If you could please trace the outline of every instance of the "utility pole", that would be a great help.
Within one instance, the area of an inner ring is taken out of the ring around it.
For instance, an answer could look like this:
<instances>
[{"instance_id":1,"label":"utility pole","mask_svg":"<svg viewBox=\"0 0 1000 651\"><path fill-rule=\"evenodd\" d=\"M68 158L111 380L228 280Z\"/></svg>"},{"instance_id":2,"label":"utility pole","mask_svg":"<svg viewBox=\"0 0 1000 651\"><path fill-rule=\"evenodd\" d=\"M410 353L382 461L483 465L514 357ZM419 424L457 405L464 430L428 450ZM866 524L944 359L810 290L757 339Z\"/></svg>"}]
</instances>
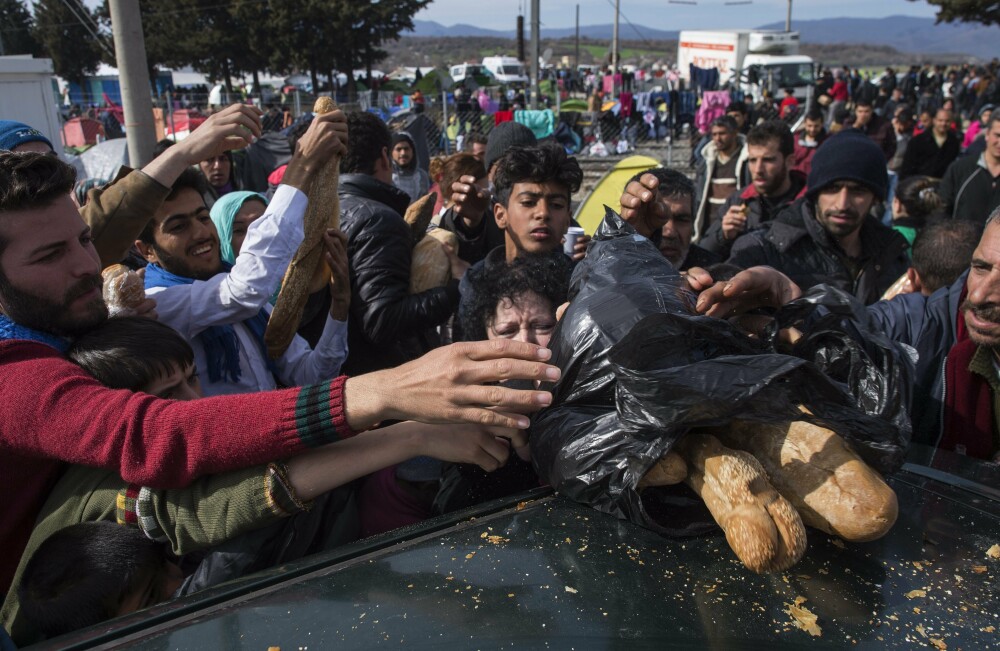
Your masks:
<instances>
[{"instance_id":1,"label":"utility pole","mask_svg":"<svg viewBox=\"0 0 1000 651\"><path fill-rule=\"evenodd\" d=\"M791 27L792 5L792 0L788 0L786 20L785 31L787 32L791 32Z\"/></svg>"},{"instance_id":2,"label":"utility pole","mask_svg":"<svg viewBox=\"0 0 1000 651\"><path fill-rule=\"evenodd\" d=\"M532 60L530 68L531 74L531 99L530 104L532 109L538 109L540 66L540 0L531 0L532 41L531 46L531 54Z\"/></svg>"},{"instance_id":3,"label":"utility pole","mask_svg":"<svg viewBox=\"0 0 1000 651\"><path fill-rule=\"evenodd\" d=\"M613 29L612 52L612 78L618 73L619 57L619 24L620 0L615 0L615 12ZM615 87L615 92L618 92Z\"/></svg>"},{"instance_id":4,"label":"utility pole","mask_svg":"<svg viewBox=\"0 0 1000 651\"><path fill-rule=\"evenodd\" d=\"M579 16L580 8L578 3L576 6L576 16L575 39L575 51L574 66L578 69L580 62L580 53L579 20Z\"/></svg>"},{"instance_id":5,"label":"utility pole","mask_svg":"<svg viewBox=\"0 0 1000 651\"><path fill-rule=\"evenodd\" d=\"M150 82L138 0L109 0L110 12L123 104L130 166L138 170L152 159L155 140Z\"/></svg>"}]
</instances>

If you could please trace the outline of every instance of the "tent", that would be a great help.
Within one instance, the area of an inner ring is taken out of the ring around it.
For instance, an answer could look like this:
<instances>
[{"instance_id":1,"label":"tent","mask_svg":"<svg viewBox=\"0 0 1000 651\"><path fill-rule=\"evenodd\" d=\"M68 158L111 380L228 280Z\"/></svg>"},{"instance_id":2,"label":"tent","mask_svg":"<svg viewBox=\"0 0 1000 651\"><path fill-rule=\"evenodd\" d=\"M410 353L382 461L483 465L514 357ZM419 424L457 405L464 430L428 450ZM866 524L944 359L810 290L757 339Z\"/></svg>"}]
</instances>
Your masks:
<instances>
[{"instance_id":1,"label":"tent","mask_svg":"<svg viewBox=\"0 0 1000 651\"><path fill-rule=\"evenodd\" d=\"M620 197L629 179L635 174L662 165L656 159L646 156L637 155L625 158L617 162L614 167L605 174L586 198L582 201L574 214L574 218L587 233L593 234L605 215L604 206L608 206L617 212L621 210Z\"/></svg>"},{"instance_id":2,"label":"tent","mask_svg":"<svg viewBox=\"0 0 1000 651\"><path fill-rule=\"evenodd\" d=\"M182 139L208 118L195 110L181 109L173 110L172 115L164 116L165 123L164 130L166 137L176 140Z\"/></svg>"},{"instance_id":3,"label":"tent","mask_svg":"<svg viewBox=\"0 0 1000 651\"><path fill-rule=\"evenodd\" d=\"M63 144L67 147L83 147L96 144L98 140L98 136L105 137L105 131L100 121L82 117L78 117L67 121L63 126L62 131L62 136Z\"/></svg>"},{"instance_id":4,"label":"tent","mask_svg":"<svg viewBox=\"0 0 1000 651\"><path fill-rule=\"evenodd\" d=\"M90 148L71 161L78 172L78 180L94 178L110 180L116 177L121 167L129 165L129 157L127 147L127 142L125 138L119 138L102 142Z\"/></svg>"}]
</instances>

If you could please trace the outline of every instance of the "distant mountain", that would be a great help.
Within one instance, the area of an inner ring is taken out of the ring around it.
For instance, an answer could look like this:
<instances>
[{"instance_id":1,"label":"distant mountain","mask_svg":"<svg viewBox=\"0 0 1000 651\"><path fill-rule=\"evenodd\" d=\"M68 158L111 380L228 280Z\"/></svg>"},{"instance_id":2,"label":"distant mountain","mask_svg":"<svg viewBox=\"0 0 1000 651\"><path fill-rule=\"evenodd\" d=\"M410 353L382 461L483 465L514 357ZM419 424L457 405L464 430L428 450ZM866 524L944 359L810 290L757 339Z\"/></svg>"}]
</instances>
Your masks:
<instances>
[{"instance_id":1,"label":"distant mountain","mask_svg":"<svg viewBox=\"0 0 1000 651\"><path fill-rule=\"evenodd\" d=\"M871 45L887 45L904 52L925 53L961 53L985 59L1000 56L1000 27L966 23L946 24L935 24L934 19L903 16L891 16L877 19L843 18L793 21L793 28L800 33L802 42L813 43L861 43ZM761 26L768 29L784 29L784 23L775 23Z\"/></svg>"},{"instance_id":2,"label":"distant mountain","mask_svg":"<svg viewBox=\"0 0 1000 651\"><path fill-rule=\"evenodd\" d=\"M434 21L414 20L414 32L405 33L406 36L423 37L488 37L512 39L516 38L516 30L489 30L465 24L458 24L450 26L444 26ZM643 38L650 40L676 40L679 31L667 31L654 29L643 26L638 28L641 36L632 28L623 24L620 28L620 37L624 40L636 40ZM580 26L580 37L603 40L611 39L613 32L613 24ZM575 36L575 28L542 28L542 38L568 38ZM525 30L525 38L530 37L530 28L526 23Z\"/></svg>"},{"instance_id":3,"label":"distant mountain","mask_svg":"<svg viewBox=\"0 0 1000 651\"><path fill-rule=\"evenodd\" d=\"M868 45L886 45L908 53L958 53L986 59L1000 55L1000 27L988 27L976 24L935 24L934 19L903 16L892 16L884 18L837 18L793 21L793 29L800 32L803 43L831 44L836 43L860 43ZM437 22L414 20L414 31L405 35L420 37L488 37L512 39L516 37L515 30L490 30L462 24L446 27ZM657 30L646 26L637 27L641 38L630 25L621 25L620 36L625 41L645 40L677 40L678 31ZM611 40L613 25L580 26L581 37L599 40ZM565 38L574 36L575 28L542 29L542 38ZM784 22L759 26L764 29L784 29Z\"/></svg>"}]
</instances>

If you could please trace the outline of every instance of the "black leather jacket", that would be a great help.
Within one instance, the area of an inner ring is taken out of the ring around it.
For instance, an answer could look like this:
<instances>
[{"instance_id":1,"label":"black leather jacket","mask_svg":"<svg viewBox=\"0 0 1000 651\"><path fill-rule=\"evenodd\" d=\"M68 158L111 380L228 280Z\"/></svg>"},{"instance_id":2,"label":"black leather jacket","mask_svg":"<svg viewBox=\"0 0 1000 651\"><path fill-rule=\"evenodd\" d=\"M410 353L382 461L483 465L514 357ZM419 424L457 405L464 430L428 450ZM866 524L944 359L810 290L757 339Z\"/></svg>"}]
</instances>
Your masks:
<instances>
[{"instance_id":1,"label":"black leather jacket","mask_svg":"<svg viewBox=\"0 0 1000 651\"><path fill-rule=\"evenodd\" d=\"M349 354L342 372L351 375L392 367L416 358L434 346L433 328L446 322L457 307L459 295L457 280L445 287L432 289L418 294L408 294L412 256L412 239L409 227L401 216L410 201L405 192L365 174L343 174L340 179L339 191L342 229L347 236L352 294L349 321Z\"/></svg>"}]
</instances>

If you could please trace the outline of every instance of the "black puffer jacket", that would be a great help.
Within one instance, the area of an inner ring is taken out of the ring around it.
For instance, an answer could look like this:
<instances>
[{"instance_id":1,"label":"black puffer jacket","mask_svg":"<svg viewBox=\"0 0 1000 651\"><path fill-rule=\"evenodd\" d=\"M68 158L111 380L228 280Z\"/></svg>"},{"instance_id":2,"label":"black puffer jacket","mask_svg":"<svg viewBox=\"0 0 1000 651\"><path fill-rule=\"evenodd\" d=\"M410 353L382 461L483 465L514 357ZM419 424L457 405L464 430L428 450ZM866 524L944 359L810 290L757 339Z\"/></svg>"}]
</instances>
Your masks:
<instances>
[{"instance_id":1,"label":"black puffer jacket","mask_svg":"<svg viewBox=\"0 0 1000 651\"><path fill-rule=\"evenodd\" d=\"M800 171L792 169L789 173L792 187L782 196L772 201L758 193L756 187L751 183L742 189L735 192L728 198L722 209L723 216L734 205L747 205L748 211L745 232L751 232L764 227L767 223L795 200L805 195L807 176ZM726 240L723 236L721 219L711 225L698 244L708 251L718 254L724 258L729 256L734 240Z\"/></svg>"},{"instance_id":2,"label":"black puffer jacket","mask_svg":"<svg viewBox=\"0 0 1000 651\"><path fill-rule=\"evenodd\" d=\"M777 215L766 230L760 230L743 235L734 242L729 262L743 268L760 265L770 266L784 273L804 290L819 284L828 284L850 293L866 304L873 304L910 266L907 254L908 244L902 235L868 216L861 228L862 257L858 263L860 269L855 277L847 267L847 256L815 218L815 205L806 198L795 201Z\"/></svg>"},{"instance_id":3,"label":"black puffer jacket","mask_svg":"<svg viewBox=\"0 0 1000 651\"><path fill-rule=\"evenodd\" d=\"M371 176L360 174L343 174L340 179L341 228L347 236L352 296L349 321L349 355L342 372L351 375L392 367L420 356L433 345L427 331L446 322L457 306L459 297L457 280L446 286L411 295L409 289L412 254L412 239L409 228L401 216L409 202L408 194Z\"/></svg>"}]
</instances>

